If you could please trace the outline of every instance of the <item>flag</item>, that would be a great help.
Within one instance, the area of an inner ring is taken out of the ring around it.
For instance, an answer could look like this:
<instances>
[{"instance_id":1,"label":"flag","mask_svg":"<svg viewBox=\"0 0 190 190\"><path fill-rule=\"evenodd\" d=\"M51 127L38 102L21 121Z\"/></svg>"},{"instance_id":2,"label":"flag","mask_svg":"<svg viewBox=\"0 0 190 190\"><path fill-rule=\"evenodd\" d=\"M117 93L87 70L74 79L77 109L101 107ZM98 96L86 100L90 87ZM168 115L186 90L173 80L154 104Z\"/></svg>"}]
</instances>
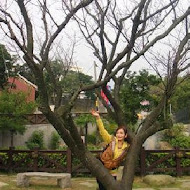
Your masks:
<instances>
[{"instance_id":1,"label":"flag","mask_svg":"<svg viewBox=\"0 0 190 190\"><path fill-rule=\"evenodd\" d=\"M107 97L104 93L102 89L101 91L101 96L108 106L111 106L111 104ZM109 91L111 91L111 86L108 85L106 86Z\"/></svg>"}]
</instances>

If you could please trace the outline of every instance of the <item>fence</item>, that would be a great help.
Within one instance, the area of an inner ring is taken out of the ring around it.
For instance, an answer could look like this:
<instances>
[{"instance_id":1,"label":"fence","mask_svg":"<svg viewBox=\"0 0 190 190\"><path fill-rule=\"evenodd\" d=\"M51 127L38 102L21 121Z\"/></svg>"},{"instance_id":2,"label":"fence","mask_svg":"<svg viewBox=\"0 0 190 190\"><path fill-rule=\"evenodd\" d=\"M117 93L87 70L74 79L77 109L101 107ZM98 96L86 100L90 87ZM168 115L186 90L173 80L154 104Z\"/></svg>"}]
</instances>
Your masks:
<instances>
[{"instance_id":1,"label":"fence","mask_svg":"<svg viewBox=\"0 0 190 190\"><path fill-rule=\"evenodd\" d=\"M190 172L190 150L185 150L179 149L178 147L172 150L147 150L141 149L140 160L140 172L141 176L143 176L147 173L151 172L155 173L159 172L163 173L168 172L176 173L176 176L182 176L186 171L186 173Z\"/></svg>"},{"instance_id":2,"label":"fence","mask_svg":"<svg viewBox=\"0 0 190 190\"><path fill-rule=\"evenodd\" d=\"M55 151L37 150L39 149L31 150L15 150L10 147L9 150L0 150L0 170L8 172L12 171L16 172L31 171L35 171L58 172L66 172L74 174L79 173L84 173L89 172L80 162L80 161L73 157L71 152L69 149L65 151ZM139 164L137 168L137 172L143 176L150 172L156 173L159 172L163 173L168 172L172 172L176 174L176 176L180 176L184 174L184 172L190 172L190 150L181 150L177 148L173 150L146 150L142 149L140 155ZM90 151L95 155L101 151ZM184 161L187 164L184 167Z\"/></svg>"},{"instance_id":3,"label":"fence","mask_svg":"<svg viewBox=\"0 0 190 190\"><path fill-rule=\"evenodd\" d=\"M28 124L45 124L49 123L45 116L42 114L26 114L22 116L24 117L23 118L27 120ZM12 114L0 114L0 118L2 116L10 117L11 118L15 116Z\"/></svg>"},{"instance_id":4,"label":"fence","mask_svg":"<svg viewBox=\"0 0 190 190\"><path fill-rule=\"evenodd\" d=\"M27 114L23 117L25 117L26 120L27 118L28 123L33 124L45 124L49 123L45 116L42 114Z\"/></svg>"}]
</instances>

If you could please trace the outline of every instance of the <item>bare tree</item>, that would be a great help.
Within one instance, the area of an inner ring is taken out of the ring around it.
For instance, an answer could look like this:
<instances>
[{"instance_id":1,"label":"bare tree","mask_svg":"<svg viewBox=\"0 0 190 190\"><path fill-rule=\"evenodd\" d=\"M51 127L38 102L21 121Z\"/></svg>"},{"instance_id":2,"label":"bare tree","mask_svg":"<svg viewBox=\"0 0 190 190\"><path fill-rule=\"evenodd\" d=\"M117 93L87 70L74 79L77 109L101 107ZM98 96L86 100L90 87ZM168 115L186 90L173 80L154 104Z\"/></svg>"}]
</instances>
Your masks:
<instances>
[{"instance_id":1,"label":"bare tree","mask_svg":"<svg viewBox=\"0 0 190 190\"><path fill-rule=\"evenodd\" d=\"M113 109L107 108L109 115L120 125L126 125L125 118L119 100L119 93L121 85L126 73L132 64L137 63L142 64L137 60L155 46L163 39L169 38L170 34L179 26L183 26L184 20L188 18L190 11L189 7L185 10L181 10L181 0L166 0L158 3L154 0L124 1L108 0L104 1L92 0L84 0L79 3L76 1L66 1L62 0L59 8L62 8L61 23L56 18L56 14L53 14L50 7L57 2L51 1L52 4L47 0L26 1L22 0L12 1L19 9L19 15L14 15L9 11L10 1L5 1L0 4L0 18L1 28L5 33L20 49L23 54L23 58L30 68L35 76L36 82L38 86L40 98L40 106L42 111L50 122L55 128L71 150L90 171L95 176L102 182L107 189L114 190L127 190L132 189L136 163L143 142L150 136L162 128L158 120L174 90L179 73L189 67L186 56L189 51L189 29L187 21L184 33L178 37L179 41L175 54L170 60L170 68L162 97L158 105L144 121L141 128L134 133L128 128L131 144L124 167L123 176L120 182L115 181L109 173L103 166L85 147L74 123L70 113L76 99L81 91L86 91L96 89L98 95L100 87L104 91L110 102ZM49 57L52 49L55 44L54 41L59 38L66 26L73 21L74 19L87 43L90 45L101 68L98 80L95 84L86 86L80 86L64 107L60 105L60 100L62 92L52 72L52 82L54 85L57 100L55 113L51 111L48 102L47 89L44 80L44 70L51 74L51 69L49 66ZM36 45L34 29L37 25L30 10L30 6L39 8L40 7L43 25L43 35L41 39L43 39L40 51L36 51ZM107 90L106 85L111 79L115 82L113 93L111 93Z\"/></svg>"}]
</instances>

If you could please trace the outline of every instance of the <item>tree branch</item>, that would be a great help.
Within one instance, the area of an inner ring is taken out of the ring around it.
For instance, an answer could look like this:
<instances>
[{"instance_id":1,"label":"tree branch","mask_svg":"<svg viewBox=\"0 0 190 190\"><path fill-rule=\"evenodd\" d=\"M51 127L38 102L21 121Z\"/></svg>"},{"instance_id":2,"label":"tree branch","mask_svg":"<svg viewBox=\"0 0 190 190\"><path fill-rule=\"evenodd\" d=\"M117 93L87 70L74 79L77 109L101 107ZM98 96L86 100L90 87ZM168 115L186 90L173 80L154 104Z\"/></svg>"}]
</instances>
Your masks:
<instances>
[{"instance_id":1,"label":"tree branch","mask_svg":"<svg viewBox=\"0 0 190 190\"><path fill-rule=\"evenodd\" d=\"M44 52L44 56L47 60L49 52L51 46L53 42L59 34L65 27L70 20L77 11L84 7L88 6L93 0L84 0L80 2L76 7L72 9L70 13L66 16L64 21L60 24L58 28L50 38L48 41L46 48Z\"/></svg>"},{"instance_id":2,"label":"tree branch","mask_svg":"<svg viewBox=\"0 0 190 190\"><path fill-rule=\"evenodd\" d=\"M18 5L20 9L21 13L23 16L25 23L25 24L27 31L27 53L29 57L30 55L30 59L33 59L33 28L29 17L23 0L17 0Z\"/></svg>"}]
</instances>

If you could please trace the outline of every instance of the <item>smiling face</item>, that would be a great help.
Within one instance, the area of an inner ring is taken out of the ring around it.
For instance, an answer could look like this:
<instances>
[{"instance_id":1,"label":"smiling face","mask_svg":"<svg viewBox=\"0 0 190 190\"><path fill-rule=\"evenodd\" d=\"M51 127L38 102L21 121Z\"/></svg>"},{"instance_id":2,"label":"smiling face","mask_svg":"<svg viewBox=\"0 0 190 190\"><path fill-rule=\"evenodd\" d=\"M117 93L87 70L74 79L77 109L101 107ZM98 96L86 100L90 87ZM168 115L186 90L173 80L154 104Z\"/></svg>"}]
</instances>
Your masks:
<instances>
[{"instance_id":1,"label":"smiling face","mask_svg":"<svg viewBox=\"0 0 190 190\"><path fill-rule=\"evenodd\" d=\"M124 141L127 136L127 132L126 134L123 128L121 128L117 130L116 133L116 137L118 140L119 141Z\"/></svg>"}]
</instances>

